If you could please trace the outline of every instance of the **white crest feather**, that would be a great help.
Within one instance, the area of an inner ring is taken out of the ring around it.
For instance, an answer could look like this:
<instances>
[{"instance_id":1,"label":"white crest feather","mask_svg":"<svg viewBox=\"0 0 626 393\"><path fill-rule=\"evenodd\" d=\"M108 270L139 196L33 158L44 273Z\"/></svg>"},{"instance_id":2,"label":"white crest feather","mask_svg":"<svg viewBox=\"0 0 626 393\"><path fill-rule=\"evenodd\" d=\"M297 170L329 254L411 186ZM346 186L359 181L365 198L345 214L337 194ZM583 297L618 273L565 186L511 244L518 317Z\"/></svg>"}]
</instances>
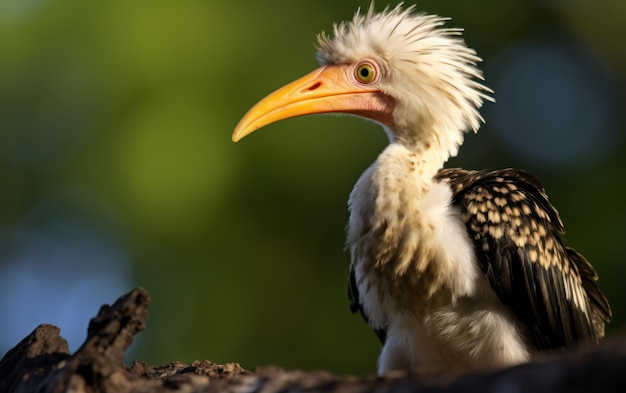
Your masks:
<instances>
[{"instance_id":1,"label":"white crest feather","mask_svg":"<svg viewBox=\"0 0 626 393\"><path fill-rule=\"evenodd\" d=\"M414 12L414 6L405 8L400 4L392 9L388 8L377 14L372 5L365 15L358 11L352 20L334 25L333 35L319 34L317 59L322 64L344 64L356 62L364 58L375 58L383 64L385 73L380 83L381 90L395 98L397 105L394 115L395 125L392 130L388 130L391 139L416 143L439 144L445 159L456 154L463 139L463 131L470 130L476 131L484 121L479 112L484 100L494 101L489 95L492 91L481 83L483 74L476 66L481 60L472 49L468 48L462 38L462 29L442 27L448 18Z\"/></svg>"}]
</instances>

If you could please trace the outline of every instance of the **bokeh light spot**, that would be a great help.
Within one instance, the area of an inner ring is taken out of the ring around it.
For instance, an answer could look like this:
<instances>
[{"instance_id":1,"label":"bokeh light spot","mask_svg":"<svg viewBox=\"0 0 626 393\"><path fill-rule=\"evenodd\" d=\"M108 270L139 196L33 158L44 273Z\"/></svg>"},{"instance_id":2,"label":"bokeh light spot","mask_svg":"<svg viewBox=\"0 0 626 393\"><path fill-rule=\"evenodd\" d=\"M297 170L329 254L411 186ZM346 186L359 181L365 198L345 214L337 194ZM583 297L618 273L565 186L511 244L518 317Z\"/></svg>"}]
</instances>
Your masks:
<instances>
[{"instance_id":1,"label":"bokeh light spot","mask_svg":"<svg viewBox=\"0 0 626 393\"><path fill-rule=\"evenodd\" d=\"M2 322L0 329L0 354L16 344L39 324L48 323L60 327L62 336L67 340L71 351L75 350L85 339L89 320L94 317L102 304L113 302L119 295L131 289L130 258L125 248L117 240L95 225L69 214L58 214L57 206L48 205L36 212L44 217L33 225L26 223L22 226L0 231L0 318Z\"/></svg>"},{"instance_id":2,"label":"bokeh light spot","mask_svg":"<svg viewBox=\"0 0 626 393\"><path fill-rule=\"evenodd\" d=\"M574 165L583 161L588 165L602 161L611 153L618 137L614 115L615 99L610 76L589 53L565 40L555 39L538 41L530 41L519 43L509 48L490 64L500 68L495 88L497 100L488 119L512 149L539 165L556 165L563 166Z\"/></svg>"}]
</instances>

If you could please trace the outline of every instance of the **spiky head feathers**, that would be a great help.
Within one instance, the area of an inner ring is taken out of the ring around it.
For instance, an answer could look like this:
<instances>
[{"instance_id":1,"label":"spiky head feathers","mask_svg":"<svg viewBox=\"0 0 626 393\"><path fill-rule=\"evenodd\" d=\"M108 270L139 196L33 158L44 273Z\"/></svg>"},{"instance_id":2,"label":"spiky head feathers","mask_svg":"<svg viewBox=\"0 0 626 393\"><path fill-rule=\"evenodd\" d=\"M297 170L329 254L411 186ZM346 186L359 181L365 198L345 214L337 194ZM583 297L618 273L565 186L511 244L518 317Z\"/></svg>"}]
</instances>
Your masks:
<instances>
[{"instance_id":1,"label":"spiky head feathers","mask_svg":"<svg viewBox=\"0 0 626 393\"><path fill-rule=\"evenodd\" d=\"M490 100L490 90L481 83L482 73L476 66L481 60L472 49L468 48L462 38L462 29L442 27L447 19L438 16L414 13L414 6L404 9L401 4L394 8L375 13L372 6L366 14L358 12L352 20L335 25L332 37L323 33L318 36L318 61L322 64L343 64L356 63L364 59L371 59L381 66L380 89L397 101L394 113L395 125L389 132L391 138L409 143L436 142L450 155L454 156L463 140L463 132L467 130L477 131L483 119L478 111L484 100Z\"/></svg>"}]
</instances>

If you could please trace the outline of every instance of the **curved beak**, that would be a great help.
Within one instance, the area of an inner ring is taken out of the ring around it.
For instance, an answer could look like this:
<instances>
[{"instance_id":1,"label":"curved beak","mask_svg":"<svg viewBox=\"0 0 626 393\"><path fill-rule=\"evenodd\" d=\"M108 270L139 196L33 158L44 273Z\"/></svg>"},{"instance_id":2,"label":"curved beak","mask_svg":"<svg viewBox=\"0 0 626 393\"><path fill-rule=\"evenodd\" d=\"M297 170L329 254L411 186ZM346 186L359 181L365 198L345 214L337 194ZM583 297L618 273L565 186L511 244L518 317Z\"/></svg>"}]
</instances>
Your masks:
<instances>
[{"instance_id":1,"label":"curved beak","mask_svg":"<svg viewBox=\"0 0 626 393\"><path fill-rule=\"evenodd\" d=\"M348 65L329 65L323 66L275 91L254 105L243 117L236 126L231 139L236 142L259 128L277 121L293 117L313 114L332 113L345 113L365 117L389 126L393 125L392 113L396 102L390 97L381 92L375 85L362 85L357 83L352 76L352 67Z\"/></svg>"}]
</instances>

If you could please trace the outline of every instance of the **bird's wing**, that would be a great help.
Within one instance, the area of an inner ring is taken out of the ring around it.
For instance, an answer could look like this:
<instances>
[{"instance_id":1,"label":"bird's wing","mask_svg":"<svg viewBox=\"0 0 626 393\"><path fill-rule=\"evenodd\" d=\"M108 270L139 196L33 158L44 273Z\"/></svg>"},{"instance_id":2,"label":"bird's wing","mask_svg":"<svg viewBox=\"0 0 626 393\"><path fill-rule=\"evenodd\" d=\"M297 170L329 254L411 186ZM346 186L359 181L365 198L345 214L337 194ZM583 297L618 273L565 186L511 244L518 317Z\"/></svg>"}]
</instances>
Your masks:
<instances>
[{"instance_id":1,"label":"bird's wing","mask_svg":"<svg viewBox=\"0 0 626 393\"><path fill-rule=\"evenodd\" d=\"M563 246L561 239L564 229L557 210L550 204L542 186L535 177L524 171L509 169L497 171L467 171L459 169L444 169L437 174L436 180L448 183L453 192L453 202L459 209L475 248L481 268L500 299L518 318L530 339L538 349L551 349L564 347L583 342L596 342L604 336L604 323L611 319L610 306L596 284L597 274L589 262L574 250Z\"/></svg>"},{"instance_id":2,"label":"bird's wing","mask_svg":"<svg viewBox=\"0 0 626 393\"><path fill-rule=\"evenodd\" d=\"M363 306L360 301L357 282L355 274L354 267L351 266L349 274L348 288L348 292L350 308L353 313L359 312L365 321L369 324L369 318L364 310ZM378 329L373 329L383 346L386 340L386 329L382 328Z\"/></svg>"}]
</instances>

